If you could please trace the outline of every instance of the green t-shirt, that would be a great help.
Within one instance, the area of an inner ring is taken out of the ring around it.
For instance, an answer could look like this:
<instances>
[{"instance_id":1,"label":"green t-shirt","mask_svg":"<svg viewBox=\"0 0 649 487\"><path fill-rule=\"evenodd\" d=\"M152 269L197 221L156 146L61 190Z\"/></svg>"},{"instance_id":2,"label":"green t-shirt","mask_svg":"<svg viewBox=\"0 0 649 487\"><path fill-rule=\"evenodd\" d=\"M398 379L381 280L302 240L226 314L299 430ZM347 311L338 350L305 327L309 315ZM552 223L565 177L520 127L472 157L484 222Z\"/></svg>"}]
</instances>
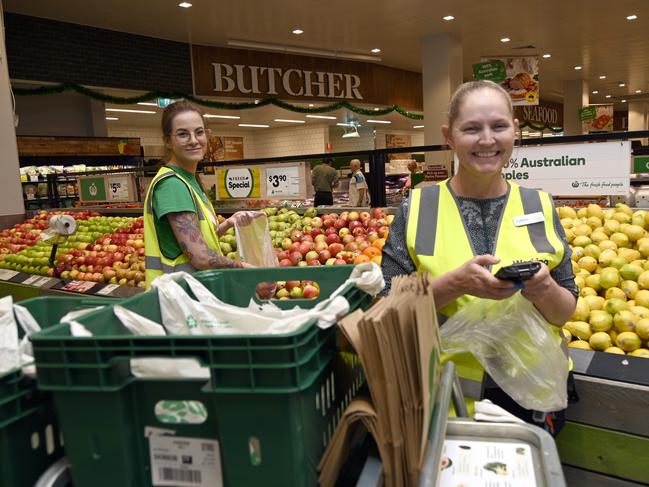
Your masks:
<instances>
[{"instance_id":1,"label":"green t-shirt","mask_svg":"<svg viewBox=\"0 0 649 487\"><path fill-rule=\"evenodd\" d=\"M155 217L155 225L161 252L167 259L175 259L183 252L174 234L166 215L175 212L190 212L197 213L193 199L186 185L178 177L167 177L156 184L153 194L153 209ZM166 166L184 178L200 196L203 201L209 205L209 201L199 185L195 175L181 168L174 166Z\"/></svg>"},{"instance_id":2,"label":"green t-shirt","mask_svg":"<svg viewBox=\"0 0 649 487\"><path fill-rule=\"evenodd\" d=\"M338 179L337 172L334 168L326 164L322 163L312 169L312 183L315 191L322 192L331 192Z\"/></svg>"}]
</instances>

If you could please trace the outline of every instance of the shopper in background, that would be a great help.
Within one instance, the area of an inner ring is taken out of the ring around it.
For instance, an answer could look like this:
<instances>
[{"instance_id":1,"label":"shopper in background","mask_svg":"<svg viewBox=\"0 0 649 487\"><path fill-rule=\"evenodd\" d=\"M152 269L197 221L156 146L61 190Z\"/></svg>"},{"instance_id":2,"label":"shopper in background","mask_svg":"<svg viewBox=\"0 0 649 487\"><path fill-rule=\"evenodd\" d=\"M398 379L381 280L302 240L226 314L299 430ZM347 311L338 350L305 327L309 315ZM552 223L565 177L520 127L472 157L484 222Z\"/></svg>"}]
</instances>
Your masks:
<instances>
[{"instance_id":1,"label":"shopper in background","mask_svg":"<svg viewBox=\"0 0 649 487\"><path fill-rule=\"evenodd\" d=\"M359 159L353 159L350 164L351 173L349 187L349 206L356 207L363 207L370 205L368 189L365 178L361 170L361 163Z\"/></svg>"},{"instance_id":2,"label":"shopper in background","mask_svg":"<svg viewBox=\"0 0 649 487\"><path fill-rule=\"evenodd\" d=\"M383 249L382 267L388 290L393 276L423 270L433 274L434 295L441 324L460 308L478 299L502 300L508 298L520 290L509 281L498 279L493 275L498 268L519 261L542 261L542 269L524 284L521 294L535 305L557 335L557 341L565 345L559 327L569 319L575 308L578 293L571 264L571 253L550 194L521 187L504 179L501 172L512 154L518 126L508 94L496 84L488 81L473 81L460 86L452 97L449 105L448 124L442 127L442 133L459 160L459 169L455 176L438 184L414 190L393 221L388 239ZM538 416L518 405L488 377L473 355L465 353L448 357L456 363L465 395L474 399L487 398L528 422L536 422L555 435L564 423L564 411ZM537 219L531 223L521 223L517 216L537 213Z\"/></svg>"},{"instance_id":3,"label":"shopper in background","mask_svg":"<svg viewBox=\"0 0 649 487\"><path fill-rule=\"evenodd\" d=\"M149 186L144 205L146 268L146 284L148 288L154 278L162 274L181 270L191 272L203 269L217 268L250 267L246 264L229 259L222 254L218 238L236 223L244 223L262 213L249 211L239 212L219 224L212 206L196 175L197 165L204 157L207 150L208 137L201 110L186 101L182 100L168 105L163 112L162 121L163 140L167 151L167 162L158 172Z\"/></svg>"},{"instance_id":4,"label":"shopper in background","mask_svg":"<svg viewBox=\"0 0 649 487\"><path fill-rule=\"evenodd\" d=\"M418 166L417 161L411 160L407 166L409 173L410 173L406 182L404 186L404 190L409 190L416 186L419 182L423 181L423 175L418 170Z\"/></svg>"},{"instance_id":5,"label":"shopper in background","mask_svg":"<svg viewBox=\"0 0 649 487\"><path fill-rule=\"evenodd\" d=\"M329 206L333 205L333 188L338 182L338 172L332 167L333 159L327 158L320 164L313 169L311 174L313 187L315 192L314 202L314 206Z\"/></svg>"}]
</instances>

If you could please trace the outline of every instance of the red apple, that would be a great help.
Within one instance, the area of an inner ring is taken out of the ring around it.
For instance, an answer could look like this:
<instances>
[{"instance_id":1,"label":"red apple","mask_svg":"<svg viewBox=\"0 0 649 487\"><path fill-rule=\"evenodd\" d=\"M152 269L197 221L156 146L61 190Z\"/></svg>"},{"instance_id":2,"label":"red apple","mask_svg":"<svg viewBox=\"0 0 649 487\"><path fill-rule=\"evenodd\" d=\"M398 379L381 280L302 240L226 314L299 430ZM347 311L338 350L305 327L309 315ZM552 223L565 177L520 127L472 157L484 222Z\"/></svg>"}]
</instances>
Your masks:
<instances>
[{"instance_id":1,"label":"red apple","mask_svg":"<svg viewBox=\"0 0 649 487\"><path fill-rule=\"evenodd\" d=\"M379 226L378 233L380 238L385 238L388 236L389 232L389 227L387 226L381 226L380 228Z\"/></svg>"},{"instance_id":2,"label":"red apple","mask_svg":"<svg viewBox=\"0 0 649 487\"><path fill-rule=\"evenodd\" d=\"M279 261L279 266L286 267L294 266L291 260L287 258L288 259L283 259Z\"/></svg>"},{"instance_id":3,"label":"red apple","mask_svg":"<svg viewBox=\"0 0 649 487\"><path fill-rule=\"evenodd\" d=\"M337 219L339 220L335 220L334 224L334 228L338 229L339 230L346 227L347 225L347 221L342 219Z\"/></svg>"},{"instance_id":4,"label":"red apple","mask_svg":"<svg viewBox=\"0 0 649 487\"><path fill-rule=\"evenodd\" d=\"M372 217L377 219L384 218L385 216L385 211L381 208L376 208L372 209Z\"/></svg>"},{"instance_id":5,"label":"red apple","mask_svg":"<svg viewBox=\"0 0 649 487\"><path fill-rule=\"evenodd\" d=\"M356 251L358 250L358 246L355 242L351 242L345 245L345 250L349 251L350 252Z\"/></svg>"},{"instance_id":6,"label":"red apple","mask_svg":"<svg viewBox=\"0 0 649 487\"><path fill-rule=\"evenodd\" d=\"M328 250L323 250L318 253L318 260L323 264L329 259L331 258L331 252L327 249Z\"/></svg>"},{"instance_id":7,"label":"red apple","mask_svg":"<svg viewBox=\"0 0 649 487\"><path fill-rule=\"evenodd\" d=\"M328 249L331 253L332 255L336 255L344 249L344 245L340 243L333 243L329 245Z\"/></svg>"},{"instance_id":8,"label":"red apple","mask_svg":"<svg viewBox=\"0 0 649 487\"><path fill-rule=\"evenodd\" d=\"M292 252L297 251L299 252L300 244L300 242L292 242L292 243L289 250Z\"/></svg>"},{"instance_id":9,"label":"red apple","mask_svg":"<svg viewBox=\"0 0 649 487\"><path fill-rule=\"evenodd\" d=\"M328 235L327 236L327 243L329 244L338 243L341 241L339 236L337 234L333 233Z\"/></svg>"},{"instance_id":10,"label":"red apple","mask_svg":"<svg viewBox=\"0 0 649 487\"><path fill-rule=\"evenodd\" d=\"M315 236L314 241L315 243L322 242L326 242L326 237L324 234L320 234Z\"/></svg>"},{"instance_id":11,"label":"red apple","mask_svg":"<svg viewBox=\"0 0 649 487\"><path fill-rule=\"evenodd\" d=\"M314 259L314 260L309 261L307 262L308 266L320 266L321 264L319 260Z\"/></svg>"},{"instance_id":12,"label":"red apple","mask_svg":"<svg viewBox=\"0 0 649 487\"><path fill-rule=\"evenodd\" d=\"M328 227L325 231L325 235L334 234L338 234L338 230L333 227Z\"/></svg>"},{"instance_id":13,"label":"red apple","mask_svg":"<svg viewBox=\"0 0 649 487\"><path fill-rule=\"evenodd\" d=\"M344 227L346 228L341 228L338 233L341 238L351 233L349 229L349 228Z\"/></svg>"},{"instance_id":14,"label":"red apple","mask_svg":"<svg viewBox=\"0 0 649 487\"><path fill-rule=\"evenodd\" d=\"M297 230L292 230L290 236L291 240L294 242L300 241L303 235L301 231Z\"/></svg>"},{"instance_id":15,"label":"red apple","mask_svg":"<svg viewBox=\"0 0 649 487\"><path fill-rule=\"evenodd\" d=\"M307 262L316 259L318 259L318 252L314 250L310 251L305 255L305 261Z\"/></svg>"},{"instance_id":16,"label":"red apple","mask_svg":"<svg viewBox=\"0 0 649 487\"><path fill-rule=\"evenodd\" d=\"M322 234L322 231L320 227L315 227L311 229L310 234L314 239L319 235Z\"/></svg>"},{"instance_id":17,"label":"red apple","mask_svg":"<svg viewBox=\"0 0 649 487\"><path fill-rule=\"evenodd\" d=\"M369 212L365 211L364 211L360 213L359 218L362 220L368 220L371 216Z\"/></svg>"},{"instance_id":18,"label":"red apple","mask_svg":"<svg viewBox=\"0 0 649 487\"><path fill-rule=\"evenodd\" d=\"M289 257L289 251L285 250L284 250L277 252L277 257L278 261L279 261L290 258Z\"/></svg>"},{"instance_id":19,"label":"red apple","mask_svg":"<svg viewBox=\"0 0 649 487\"><path fill-rule=\"evenodd\" d=\"M349 234L348 234L342 237L342 243L345 244L352 242L354 242L355 239L353 235Z\"/></svg>"},{"instance_id":20,"label":"red apple","mask_svg":"<svg viewBox=\"0 0 649 487\"><path fill-rule=\"evenodd\" d=\"M323 221L323 226L326 228L330 228L334 226L335 220L332 218L326 217Z\"/></svg>"},{"instance_id":21,"label":"red apple","mask_svg":"<svg viewBox=\"0 0 649 487\"><path fill-rule=\"evenodd\" d=\"M345 265L348 263L345 260L336 258L334 264L335 265Z\"/></svg>"},{"instance_id":22,"label":"red apple","mask_svg":"<svg viewBox=\"0 0 649 487\"><path fill-rule=\"evenodd\" d=\"M348 216L348 220L352 221L356 221L359 220L360 216L358 212L354 211L350 211Z\"/></svg>"},{"instance_id":23,"label":"red apple","mask_svg":"<svg viewBox=\"0 0 649 487\"><path fill-rule=\"evenodd\" d=\"M366 234L366 230L362 227L358 227L354 229L352 233L354 237L365 236Z\"/></svg>"},{"instance_id":24,"label":"red apple","mask_svg":"<svg viewBox=\"0 0 649 487\"><path fill-rule=\"evenodd\" d=\"M305 286L304 286L302 290L302 297L305 299L314 299L318 297L320 292L320 290L314 286L309 284Z\"/></svg>"},{"instance_id":25,"label":"red apple","mask_svg":"<svg viewBox=\"0 0 649 487\"><path fill-rule=\"evenodd\" d=\"M285 286L286 290L290 291L289 292L295 287L299 287L301 283L300 282L300 281L295 280L297 281L286 281Z\"/></svg>"},{"instance_id":26,"label":"red apple","mask_svg":"<svg viewBox=\"0 0 649 487\"><path fill-rule=\"evenodd\" d=\"M311 220L311 226L315 228L321 227L323 226L323 222L322 218L318 217L313 217Z\"/></svg>"},{"instance_id":27,"label":"red apple","mask_svg":"<svg viewBox=\"0 0 649 487\"><path fill-rule=\"evenodd\" d=\"M304 234L301 240L303 242L313 242L314 240L312 235L310 234Z\"/></svg>"},{"instance_id":28,"label":"red apple","mask_svg":"<svg viewBox=\"0 0 649 487\"><path fill-rule=\"evenodd\" d=\"M281 242L281 246L284 250L288 250L290 248L292 244L292 240L289 238L284 238Z\"/></svg>"},{"instance_id":29,"label":"red apple","mask_svg":"<svg viewBox=\"0 0 649 487\"><path fill-rule=\"evenodd\" d=\"M322 251L323 250L328 249L329 244L328 244L325 242L316 242L314 249L318 252Z\"/></svg>"},{"instance_id":30,"label":"red apple","mask_svg":"<svg viewBox=\"0 0 649 487\"><path fill-rule=\"evenodd\" d=\"M330 266L335 264L336 259L332 257L332 258L327 259L327 261L323 264Z\"/></svg>"},{"instance_id":31,"label":"red apple","mask_svg":"<svg viewBox=\"0 0 649 487\"><path fill-rule=\"evenodd\" d=\"M311 242L301 242L299 246L299 252L303 255L305 255L314 248L314 244Z\"/></svg>"},{"instance_id":32,"label":"red apple","mask_svg":"<svg viewBox=\"0 0 649 487\"><path fill-rule=\"evenodd\" d=\"M348 227L352 233L356 228L362 228L363 226L363 225L360 221L356 220L352 220L354 221L350 221Z\"/></svg>"},{"instance_id":33,"label":"red apple","mask_svg":"<svg viewBox=\"0 0 649 487\"><path fill-rule=\"evenodd\" d=\"M303 259L303 255L298 251L291 251L289 258L293 265L295 265Z\"/></svg>"}]
</instances>

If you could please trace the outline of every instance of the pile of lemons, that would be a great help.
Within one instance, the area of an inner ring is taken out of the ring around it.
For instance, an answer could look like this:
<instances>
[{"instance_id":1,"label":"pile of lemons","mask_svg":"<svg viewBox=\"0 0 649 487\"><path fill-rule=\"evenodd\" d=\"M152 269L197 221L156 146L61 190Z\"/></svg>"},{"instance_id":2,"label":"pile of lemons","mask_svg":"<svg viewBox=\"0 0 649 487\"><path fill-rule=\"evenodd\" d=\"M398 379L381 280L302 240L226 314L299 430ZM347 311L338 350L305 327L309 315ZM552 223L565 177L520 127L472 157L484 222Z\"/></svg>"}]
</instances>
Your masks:
<instances>
[{"instance_id":1,"label":"pile of lemons","mask_svg":"<svg viewBox=\"0 0 649 487\"><path fill-rule=\"evenodd\" d=\"M602 208L594 203L578 210L568 207L557 208L568 242L572 249L572 264L580 294L574 314L564 326L563 331L569 342L570 347L643 357L649 358L649 220L649 211L641 210L634 211L627 205L619 203L613 208Z\"/></svg>"}]
</instances>

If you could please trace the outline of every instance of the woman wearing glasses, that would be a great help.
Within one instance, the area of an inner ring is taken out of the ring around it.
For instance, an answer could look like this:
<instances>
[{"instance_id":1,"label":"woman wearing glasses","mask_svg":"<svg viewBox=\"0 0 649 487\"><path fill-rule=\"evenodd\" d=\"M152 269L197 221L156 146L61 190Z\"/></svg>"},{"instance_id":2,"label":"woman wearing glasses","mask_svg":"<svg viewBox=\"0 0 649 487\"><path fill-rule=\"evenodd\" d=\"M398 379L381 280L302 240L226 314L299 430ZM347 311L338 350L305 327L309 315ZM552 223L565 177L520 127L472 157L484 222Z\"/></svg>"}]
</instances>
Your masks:
<instances>
[{"instance_id":1,"label":"woman wearing glasses","mask_svg":"<svg viewBox=\"0 0 649 487\"><path fill-rule=\"evenodd\" d=\"M227 267L251 267L247 264L234 261L224 256L221 251L218 238L236 223L244 223L262 213L246 211L236 213L219 225L214 210L196 176L197 164L202 161L207 151L208 139L202 112L187 101L181 100L167 106L163 113L162 122L163 139L167 153L167 164L160 169L148 189L144 206L146 269L146 287L149 288L153 279L165 273Z\"/></svg>"}]
</instances>

